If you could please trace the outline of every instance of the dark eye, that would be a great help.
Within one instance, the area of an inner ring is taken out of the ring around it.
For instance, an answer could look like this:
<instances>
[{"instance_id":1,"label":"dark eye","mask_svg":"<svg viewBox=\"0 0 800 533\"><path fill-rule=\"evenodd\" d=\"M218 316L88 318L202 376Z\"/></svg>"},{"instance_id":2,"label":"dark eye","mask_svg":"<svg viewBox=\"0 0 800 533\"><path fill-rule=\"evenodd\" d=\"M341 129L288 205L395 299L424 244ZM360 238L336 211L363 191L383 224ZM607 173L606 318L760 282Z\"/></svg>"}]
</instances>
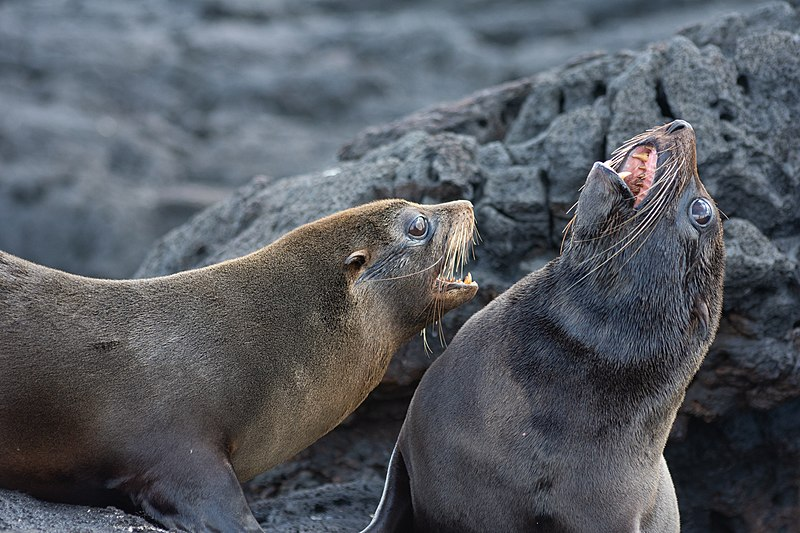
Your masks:
<instances>
[{"instance_id":1,"label":"dark eye","mask_svg":"<svg viewBox=\"0 0 800 533\"><path fill-rule=\"evenodd\" d=\"M423 238L426 236L428 229L428 223L425 217L420 215L415 218L412 222L408 230L408 233L411 237L419 239Z\"/></svg>"},{"instance_id":2,"label":"dark eye","mask_svg":"<svg viewBox=\"0 0 800 533\"><path fill-rule=\"evenodd\" d=\"M703 228L707 226L713 218L714 212L710 202L704 198L696 198L690 205L689 213L692 220L697 226Z\"/></svg>"}]
</instances>

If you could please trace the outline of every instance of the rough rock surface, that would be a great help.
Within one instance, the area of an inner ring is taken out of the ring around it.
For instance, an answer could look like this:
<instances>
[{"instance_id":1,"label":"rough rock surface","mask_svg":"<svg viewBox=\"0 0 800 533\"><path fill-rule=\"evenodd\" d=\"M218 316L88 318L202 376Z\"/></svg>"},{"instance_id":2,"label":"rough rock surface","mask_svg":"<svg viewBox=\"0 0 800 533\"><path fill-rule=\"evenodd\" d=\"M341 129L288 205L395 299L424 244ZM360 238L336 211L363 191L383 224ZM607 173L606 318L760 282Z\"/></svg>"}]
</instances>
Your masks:
<instances>
[{"instance_id":1,"label":"rough rock surface","mask_svg":"<svg viewBox=\"0 0 800 533\"><path fill-rule=\"evenodd\" d=\"M611 149L640 130L678 117L691 121L697 133L699 170L705 184L729 218L725 223L727 257L724 314L717 340L687 394L666 452L678 492L684 532L795 531L800 519L800 158L796 147L796 125L800 123L800 13L788 3L770 3L747 13L717 18L641 50L586 55L558 68L489 89L459 102L433 108L358 135L341 149L342 161L326 170L278 180L258 178L159 241L137 273L141 276L164 274L243 254L268 243L291 228L331 212L373 199L399 195L422 203L464 198L472 200L483 240L471 269L482 288L473 303L448 315L444 330L451 336L468 316L518 279L556 255L567 214L593 161L607 158ZM253 480L245 486L258 519L272 531L350 531L366 524L380 496L380 480L412 386L436 354L427 355L417 339L397 355L381 387L345 424L286 464ZM11 496L0 490L0 504Z\"/></svg>"},{"instance_id":2,"label":"rough rock surface","mask_svg":"<svg viewBox=\"0 0 800 533\"><path fill-rule=\"evenodd\" d=\"M122 277L131 275L155 239L258 174L281 177L331 166L341 142L367 125L393 120L416 109L554 65L586 49L642 45L655 37L664 37L695 18L712 16L748 0L718 0L698 6L687 1L652 4L642 11L637 0L590 1L456 0L375 2L331 0L139 0L134 2L99 0L5 0L0 3L0 248L35 261L85 275ZM618 21L626 22L624 43L619 37Z\"/></svg>"},{"instance_id":3,"label":"rough rock surface","mask_svg":"<svg viewBox=\"0 0 800 533\"><path fill-rule=\"evenodd\" d=\"M132 532L164 532L143 518L125 513L112 507L98 508L44 502L21 493L3 490L0 493L0 531L32 533L46 533L57 531L103 532L107 531Z\"/></svg>"}]
</instances>

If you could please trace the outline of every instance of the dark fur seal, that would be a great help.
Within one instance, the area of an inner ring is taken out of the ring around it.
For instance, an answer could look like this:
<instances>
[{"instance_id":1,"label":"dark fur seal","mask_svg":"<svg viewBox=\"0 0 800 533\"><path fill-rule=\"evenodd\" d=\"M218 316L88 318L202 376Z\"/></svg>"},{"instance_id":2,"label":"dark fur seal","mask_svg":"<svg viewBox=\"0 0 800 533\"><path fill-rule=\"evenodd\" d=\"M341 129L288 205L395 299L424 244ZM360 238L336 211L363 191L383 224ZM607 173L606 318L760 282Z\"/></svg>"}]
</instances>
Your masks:
<instances>
[{"instance_id":1,"label":"dark fur seal","mask_svg":"<svg viewBox=\"0 0 800 533\"><path fill-rule=\"evenodd\" d=\"M685 121L676 121L637 136L615 152L611 162L594 164L582 192L562 255L520 281L468 321L423 378L412 401L391 460L383 497L368 531L678 532L679 516L673 485L662 453L678 407L715 334L721 310L724 261L722 227L716 207L697 176L694 131Z\"/></svg>"},{"instance_id":2,"label":"dark fur seal","mask_svg":"<svg viewBox=\"0 0 800 533\"><path fill-rule=\"evenodd\" d=\"M301 227L251 255L203 268L154 279L117 281L89 279L42 267L0 252L0 486L24 491L46 499L97 504L132 502L167 528L194 531L260 531L238 484L290 457L329 431L358 406L381 379L392 354L405 341L447 311L469 300L478 289L472 280L452 280L471 244L474 226L472 205L464 201L425 207L400 200L385 200L350 209Z\"/></svg>"}]
</instances>

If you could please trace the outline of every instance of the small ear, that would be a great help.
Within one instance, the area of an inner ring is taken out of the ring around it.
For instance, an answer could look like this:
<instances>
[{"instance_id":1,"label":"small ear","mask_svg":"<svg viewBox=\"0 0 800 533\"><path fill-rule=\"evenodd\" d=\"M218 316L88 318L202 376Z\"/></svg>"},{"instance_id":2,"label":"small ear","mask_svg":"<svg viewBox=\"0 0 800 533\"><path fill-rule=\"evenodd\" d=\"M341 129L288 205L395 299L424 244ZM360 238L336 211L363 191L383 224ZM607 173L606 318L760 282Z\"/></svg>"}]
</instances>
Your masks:
<instances>
[{"instance_id":1,"label":"small ear","mask_svg":"<svg viewBox=\"0 0 800 533\"><path fill-rule=\"evenodd\" d=\"M368 254L367 250L358 250L350 254L345 260L344 264L349 266L352 265L356 267L360 267L364 265L368 258Z\"/></svg>"}]
</instances>

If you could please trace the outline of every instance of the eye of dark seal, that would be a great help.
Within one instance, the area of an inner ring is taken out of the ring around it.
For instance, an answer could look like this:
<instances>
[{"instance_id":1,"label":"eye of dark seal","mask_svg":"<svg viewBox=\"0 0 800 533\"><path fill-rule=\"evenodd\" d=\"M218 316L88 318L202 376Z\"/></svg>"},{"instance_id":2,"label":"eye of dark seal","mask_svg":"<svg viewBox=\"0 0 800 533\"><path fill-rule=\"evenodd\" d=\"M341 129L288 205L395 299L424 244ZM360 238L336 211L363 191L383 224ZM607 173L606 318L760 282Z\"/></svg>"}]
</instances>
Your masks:
<instances>
[{"instance_id":1,"label":"eye of dark seal","mask_svg":"<svg viewBox=\"0 0 800 533\"><path fill-rule=\"evenodd\" d=\"M695 225L701 228L707 227L713 218L713 209L709 201L704 198L696 198L690 205L689 213L692 220Z\"/></svg>"},{"instance_id":2,"label":"eye of dark seal","mask_svg":"<svg viewBox=\"0 0 800 533\"><path fill-rule=\"evenodd\" d=\"M408 230L408 234L413 238L418 239L423 239L427 235L428 231L428 224L427 219L423 216L419 214L412 222Z\"/></svg>"}]
</instances>

